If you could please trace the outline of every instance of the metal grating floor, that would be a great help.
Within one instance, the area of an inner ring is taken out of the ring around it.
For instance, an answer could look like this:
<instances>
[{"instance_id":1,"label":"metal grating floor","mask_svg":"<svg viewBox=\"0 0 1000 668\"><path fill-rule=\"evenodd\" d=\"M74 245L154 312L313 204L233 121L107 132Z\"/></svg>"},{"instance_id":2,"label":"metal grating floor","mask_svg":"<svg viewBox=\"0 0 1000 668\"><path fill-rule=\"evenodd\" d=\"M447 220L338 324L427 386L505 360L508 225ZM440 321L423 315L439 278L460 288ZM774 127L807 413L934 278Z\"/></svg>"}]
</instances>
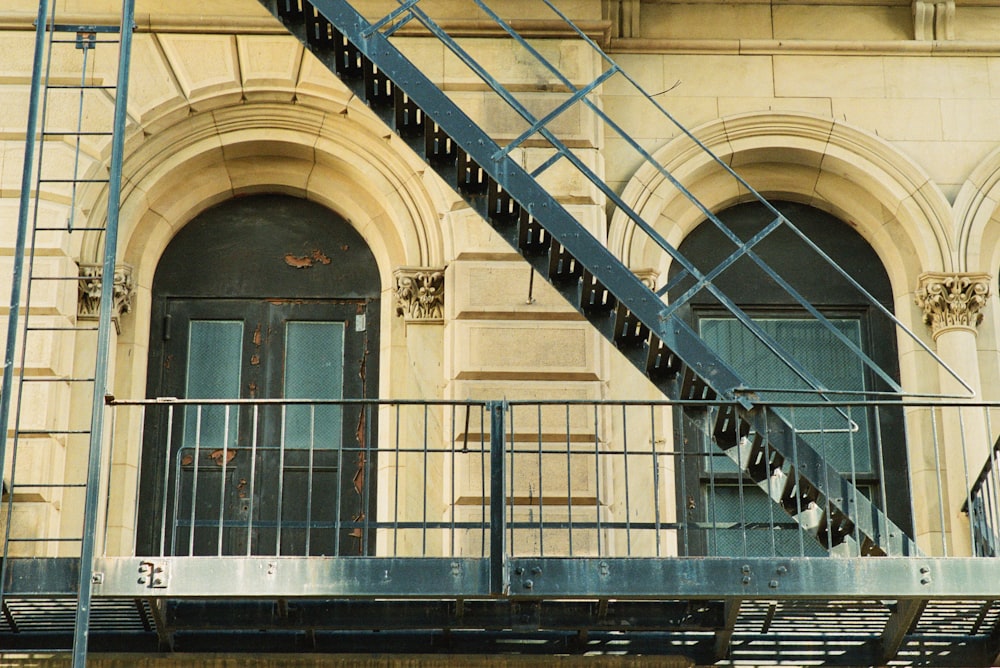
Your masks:
<instances>
[{"instance_id":1,"label":"metal grating floor","mask_svg":"<svg viewBox=\"0 0 1000 668\"><path fill-rule=\"evenodd\" d=\"M472 652L603 654L685 655L702 664L714 662L712 645L721 629L610 630L584 627L577 631L505 626L503 618L494 620L493 629L425 628L386 630L324 630L311 619L280 628L264 628L246 623L249 617L239 612L252 602L231 601L232 614L218 615L212 628L198 628L198 623L158 629L153 599L96 598L92 612L91 629L95 651L163 652L162 639L167 637L178 656L189 651L230 651L234 642L257 651L361 651L376 641L383 652L453 653L457 651ZM755 600L742 602L727 651L718 665L743 665L850 666L875 664L882 649L882 635L897 608L897 601L817 600ZM987 666L997 659L1000 616L1000 600L963 601L928 601L906 634L896 655L886 664L896 666ZM0 647L61 651L72 636L75 602L68 598L7 598L0 621Z\"/></svg>"},{"instance_id":2,"label":"metal grating floor","mask_svg":"<svg viewBox=\"0 0 1000 668\"><path fill-rule=\"evenodd\" d=\"M50 636L73 632L76 609L76 600L67 598L5 598L2 607L3 614L0 618L0 635L42 634ZM90 627L95 633L147 633L155 630L155 623L150 601L145 599L104 599L98 598L93 600Z\"/></svg>"}]
</instances>

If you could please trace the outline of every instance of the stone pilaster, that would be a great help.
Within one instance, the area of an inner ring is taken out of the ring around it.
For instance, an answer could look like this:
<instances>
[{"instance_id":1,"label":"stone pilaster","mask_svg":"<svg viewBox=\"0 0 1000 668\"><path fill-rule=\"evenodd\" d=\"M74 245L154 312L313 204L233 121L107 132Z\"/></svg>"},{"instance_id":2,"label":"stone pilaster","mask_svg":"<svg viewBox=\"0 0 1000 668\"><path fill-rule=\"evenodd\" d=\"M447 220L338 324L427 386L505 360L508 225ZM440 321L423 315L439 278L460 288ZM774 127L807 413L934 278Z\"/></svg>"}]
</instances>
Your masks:
<instances>
[{"instance_id":1,"label":"stone pilaster","mask_svg":"<svg viewBox=\"0 0 1000 668\"><path fill-rule=\"evenodd\" d=\"M923 309L924 322L930 327L938 356L943 363L939 368L940 391L945 395L964 396L974 400L980 397L982 383L979 369L977 332L989 294L990 275L978 273L944 273L931 272L920 275L915 303ZM972 554L968 518L961 509L967 497L969 481L975 477L988 456L988 445L991 441L982 409L978 407L949 406L941 409L939 424L942 432L940 468L933 476L944 485L940 492L943 509L934 509L937 501L929 498L915 499L918 504L918 513L932 517L944 510L943 544L950 556L968 556ZM932 538L929 548L936 552L941 544Z\"/></svg>"},{"instance_id":2,"label":"stone pilaster","mask_svg":"<svg viewBox=\"0 0 1000 668\"><path fill-rule=\"evenodd\" d=\"M103 266L99 264L81 263L79 267L78 298L78 320L96 320L99 316L101 305L101 298L103 279ZM113 279L112 321L118 334L121 334L120 319L121 315L131 311L135 288L132 266L122 264L116 266Z\"/></svg>"}]
</instances>

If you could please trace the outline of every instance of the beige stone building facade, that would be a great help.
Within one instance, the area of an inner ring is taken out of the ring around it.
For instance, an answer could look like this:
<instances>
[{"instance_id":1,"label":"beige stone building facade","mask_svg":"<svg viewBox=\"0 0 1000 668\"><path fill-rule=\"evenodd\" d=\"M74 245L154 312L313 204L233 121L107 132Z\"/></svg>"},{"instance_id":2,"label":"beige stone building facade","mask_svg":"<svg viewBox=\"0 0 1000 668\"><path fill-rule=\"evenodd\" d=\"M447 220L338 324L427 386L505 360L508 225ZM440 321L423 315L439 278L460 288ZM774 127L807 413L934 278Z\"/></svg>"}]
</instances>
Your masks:
<instances>
[{"instance_id":1,"label":"beige stone building facade","mask_svg":"<svg viewBox=\"0 0 1000 668\"><path fill-rule=\"evenodd\" d=\"M384 522L363 549L374 555L446 557L483 554L482 533L447 526L483 520L489 473L478 458L455 454L455 443L489 439L489 424L460 406L468 400L580 401L563 409L525 407L507 427L539 452L509 483L511 548L516 553L674 557L727 552L715 539L688 540L680 518L703 497L683 485L713 487L706 474L685 478L683 458L630 466L629 442L673 452L682 450L669 405L634 414L612 402L654 402L665 398L476 211L358 96L254 0L137 2L128 101L108 390L118 401L182 395L195 381L157 380L169 365L170 323L198 320L172 308L183 300L247 298L226 282L274 281L273 305L297 298L294 280L340 269L349 288L326 296L354 306L342 336L365 332L360 394L324 397L441 402L420 410L385 406L369 414L382 439L419 436L425 448L381 458L368 483L378 487L368 511ZM708 212L736 221L756 192L813 221L824 240L852 239L841 257L881 263L878 298L897 321L885 331L860 329L864 352L892 358L887 367L907 394L939 402L972 401L975 409L907 407L899 481L881 470L896 454L872 454L870 490L899 511L915 544L927 555L961 557L975 553L964 502L1000 431L999 414L978 405L1000 400L1000 63L1000 3L990 0L945 1L565 0L555 4L648 93L646 98L622 76L610 77L587 97L621 125L626 137L611 131L591 107L575 105L551 121L560 139L668 244L697 253L714 242L695 237ZM583 88L609 65L540 2L502 0L494 6L566 79L540 68L471 2L438 2L427 9L528 108L542 117L566 100L566 81ZM21 190L37 2L8 0L0 15L0 290L9 291ZM31 449L8 447L3 476L37 480L78 480L87 463L84 439L68 426L90 407L87 393L71 380L28 387L13 404L21 430L38 430ZM108 557L132 555L148 521L172 502L143 504L144 435L150 412L116 406L102 466L101 551ZM538 180L587 230L655 291L669 284L679 266L604 193L561 162L545 170ZM107 185L46 182L38 182L37 217L47 229L35 239L37 270L93 278L104 249L102 235L55 229L101 223L107 207ZM93 336L70 330L101 308L84 281L38 283L29 303L32 322L52 329L34 338L16 372L24 376L77 376L92 362ZM410 25L393 37L400 49L502 147L528 127L433 37ZM10 557L69 557L78 548L58 541L81 523L84 490L40 487L5 493L3 517L11 535L47 539L6 543ZM106 173L112 140L106 136L70 137L78 114L99 126L114 107L111 92L80 104L66 91L54 93L40 145L47 166L96 177ZM241 235L228 221L269 212L279 221L331 217L345 237ZM54 0L60 23L114 24L120 4L113 0ZM82 76L79 48L51 60L51 80L72 84ZM85 79L114 86L117 63L112 53L95 49ZM532 531L539 496L551 522L597 522L593 532ZM543 165L553 153L537 136L512 150L528 171ZM837 280L831 267L803 255L781 265L823 283ZM763 313L788 313L787 304L751 294L746 301ZM365 16L383 17L396 2L357 2ZM637 491L656 488L656 503L635 512ZM617 456L595 465L587 453L593 443ZM832 299L823 307L848 319L854 305ZM657 530L631 534L627 521L657 523ZM224 357L224 341L209 338L204 351ZM543 454L542 440L566 444L565 452ZM154 530L145 551L164 545ZM170 293L168 278L191 285ZM705 206L694 207L678 183Z\"/></svg>"}]
</instances>

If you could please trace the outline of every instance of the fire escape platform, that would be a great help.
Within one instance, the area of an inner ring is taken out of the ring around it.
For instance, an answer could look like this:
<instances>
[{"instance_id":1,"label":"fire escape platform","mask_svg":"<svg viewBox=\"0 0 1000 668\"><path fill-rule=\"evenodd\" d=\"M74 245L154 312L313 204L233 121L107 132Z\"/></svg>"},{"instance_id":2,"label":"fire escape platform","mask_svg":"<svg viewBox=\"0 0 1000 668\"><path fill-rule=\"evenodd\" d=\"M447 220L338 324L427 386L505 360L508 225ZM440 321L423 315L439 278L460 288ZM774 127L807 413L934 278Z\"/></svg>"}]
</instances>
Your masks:
<instances>
[{"instance_id":1,"label":"fire escape platform","mask_svg":"<svg viewBox=\"0 0 1000 668\"><path fill-rule=\"evenodd\" d=\"M842 600L915 598L929 600L1000 599L1000 579L996 578L996 564L990 559L945 557L855 558L708 557L662 558L530 557L508 558L503 566L501 592L492 588L490 559L451 557L361 557L209 556L205 557L97 557L94 562L94 596L103 597L320 598L481 598L580 599L611 598L623 600L712 599L735 600ZM4 591L11 597L75 595L80 560L71 558L10 558Z\"/></svg>"},{"instance_id":2,"label":"fire escape platform","mask_svg":"<svg viewBox=\"0 0 1000 668\"><path fill-rule=\"evenodd\" d=\"M102 557L94 560L94 604L91 621L92 651L153 651L167 647L175 651L208 651L231 645L235 636L251 650L266 638L269 651L302 651L305 637L311 647L325 651L350 651L348 633L357 652L359 634L370 633L385 651L514 651L519 653L619 651L628 654L683 655L699 663L746 660L764 650L777 663L810 660L818 665L990 665L1000 652L1000 586L992 560L969 558L555 558L513 557L501 565L502 592L492 591L491 560L471 558L216 557ZM6 597L0 629L4 647L24 650L70 643L79 561L71 558L10 558L7 567Z\"/></svg>"}]
</instances>

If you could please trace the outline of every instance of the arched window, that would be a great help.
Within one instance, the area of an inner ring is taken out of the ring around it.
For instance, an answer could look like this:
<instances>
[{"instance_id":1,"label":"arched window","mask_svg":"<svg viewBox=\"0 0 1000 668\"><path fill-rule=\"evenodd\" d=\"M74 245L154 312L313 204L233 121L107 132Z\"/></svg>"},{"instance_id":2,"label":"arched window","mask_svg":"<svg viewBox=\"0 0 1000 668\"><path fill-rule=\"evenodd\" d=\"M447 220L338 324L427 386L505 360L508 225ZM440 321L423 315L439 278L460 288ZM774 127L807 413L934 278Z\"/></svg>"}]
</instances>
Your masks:
<instances>
[{"instance_id":1,"label":"arched window","mask_svg":"<svg viewBox=\"0 0 1000 668\"><path fill-rule=\"evenodd\" d=\"M765 494L751 484L740 489L737 467L716 449L709 448L689 460L678 486L687 492L681 506L687 508L689 526L700 526L689 535L689 550L695 554L718 554L783 555L821 555L826 551L808 536L803 542L784 511L774 513ZM846 392L837 398L859 401L869 392L887 389L883 380L748 257L742 257L712 282L828 389ZM850 419L858 425L854 431L832 423L829 411L798 410L794 422L824 456L900 526L908 530L912 523L901 411L896 406L851 409ZM890 321L787 227L780 227L755 246L754 251L812 305L891 377L898 380L898 357L895 332ZM711 347L742 376L749 386L759 388L802 388L806 385L707 291L701 290L681 311ZM890 281L877 255L865 240L847 224L813 207L780 201L773 205L891 312L894 306ZM736 249L713 222L703 222L684 240L679 249L701 272L710 271ZM743 242L751 239L776 217L757 202L737 205L717 215ZM772 393L767 399L792 402L817 399L813 395ZM681 295L692 282L688 278L670 293ZM792 530L769 532L773 520ZM679 276L680 267L671 268L671 278Z\"/></svg>"},{"instance_id":2,"label":"arched window","mask_svg":"<svg viewBox=\"0 0 1000 668\"><path fill-rule=\"evenodd\" d=\"M380 281L374 257L362 238L345 220L316 203L281 195L260 195L230 200L202 213L176 234L159 261L153 284L147 396L223 400L280 398L330 400L376 398ZM156 406L147 411L140 482L137 548L140 554L356 554L370 550L363 526L374 496L371 412L360 405L254 405L231 403L182 407Z\"/></svg>"}]
</instances>

